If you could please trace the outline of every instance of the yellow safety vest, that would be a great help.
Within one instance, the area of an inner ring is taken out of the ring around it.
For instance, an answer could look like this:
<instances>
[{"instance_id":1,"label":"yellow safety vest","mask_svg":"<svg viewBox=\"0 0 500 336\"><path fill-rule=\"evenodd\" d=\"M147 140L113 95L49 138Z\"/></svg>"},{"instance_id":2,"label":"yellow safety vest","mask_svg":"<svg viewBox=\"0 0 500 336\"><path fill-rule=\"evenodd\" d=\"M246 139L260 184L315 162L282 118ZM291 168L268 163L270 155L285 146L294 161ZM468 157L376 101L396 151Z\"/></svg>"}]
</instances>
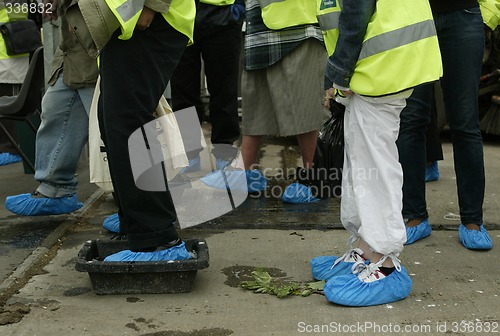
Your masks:
<instances>
[{"instance_id":1,"label":"yellow safety vest","mask_svg":"<svg viewBox=\"0 0 500 336\"><path fill-rule=\"evenodd\" d=\"M315 2L314 0L257 0L262 11L262 16L264 24L270 29L277 30L295 26L317 23L316 15Z\"/></svg>"},{"instance_id":2,"label":"yellow safety vest","mask_svg":"<svg viewBox=\"0 0 500 336\"><path fill-rule=\"evenodd\" d=\"M424 83L435 81L442 76L442 69L441 56L436 32L431 10L427 0L377 0L376 9L369 22L359 57L352 77L350 81L350 89L360 95L378 96L396 93ZM338 21L334 21L335 15L330 14L322 18L330 18L322 23L322 29L326 29L325 43L328 50L335 50L338 34L327 34L338 29ZM321 9L321 3L331 0L317 0L318 17L325 14L325 8Z\"/></svg>"},{"instance_id":3,"label":"yellow safety vest","mask_svg":"<svg viewBox=\"0 0 500 336\"><path fill-rule=\"evenodd\" d=\"M328 54L328 55L332 55L335 49L337 38L338 40L339 31L338 27L341 8L340 0L318 0L317 19L322 31Z\"/></svg>"},{"instance_id":4,"label":"yellow safety vest","mask_svg":"<svg viewBox=\"0 0 500 336\"><path fill-rule=\"evenodd\" d=\"M234 4L235 0L200 0L201 3L210 4L208 5L223 6L230 5Z\"/></svg>"},{"instance_id":5,"label":"yellow safety vest","mask_svg":"<svg viewBox=\"0 0 500 336\"><path fill-rule=\"evenodd\" d=\"M108 6L116 17L120 24L122 34L118 37L121 39L129 39L133 34L137 22L144 5L144 0L105 0ZM161 13L166 20L173 28L187 36L189 39L189 44L193 43L193 36L195 13L195 2L192 0L172 0L168 13Z\"/></svg>"},{"instance_id":6,"label":"yellow safety vest","mask_svg":"<svg viewBox=\"0 0 500 336\"><path fill-rule=\"evenodd\" d=\"M7 7L2 4L0 8L0 25L6 23L20 20L24 20L28 18L28 14L27 10L25 11L21 10L17 7L12 7L8 9ZM0 34L0 60L12 58L27 57L29 56L29 54L11 55L7 54L6 46L2 34ZM17 2L12 2L15 3Z\"/></svg>"},{"instance_id":7,"label":"yellow safety vest","mask_svg":"<svg viewBox=\"0 0 500 336\"><path fill-rule=\"evenodd\" d=\"M479 0L480 9L483 19L484 24L486 24L491 30L495 30L495 28L499 25L500 21L500 0Z\"/></svg>"}]
</instances>

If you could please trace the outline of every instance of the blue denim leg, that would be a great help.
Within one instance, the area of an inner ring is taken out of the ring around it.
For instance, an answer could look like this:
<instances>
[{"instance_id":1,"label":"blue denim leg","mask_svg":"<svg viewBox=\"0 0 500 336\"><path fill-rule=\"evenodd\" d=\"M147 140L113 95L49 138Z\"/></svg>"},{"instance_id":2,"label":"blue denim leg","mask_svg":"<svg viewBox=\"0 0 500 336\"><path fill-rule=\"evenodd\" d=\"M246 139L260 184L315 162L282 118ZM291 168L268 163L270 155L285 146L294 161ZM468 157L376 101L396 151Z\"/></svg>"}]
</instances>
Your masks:
<instances>
[{"instance_id":1,"label":"blue denim leg","mask_svg":"<svg viewBox=\"0 0 500 336\"><path fill-rule=\"evenodd\" d=\"M481 74L481 70L485 39L482 17L479 8L468 9L435 15L435 19L439 42L442 54L444 75L441 81L446 111L446 115L451 132L453 145L454 164L457 181L458 195L461 219L463 224L474 223L482 223L482 207L484 198L485 182L483 144L479 125L478 106L479 79Z\"/></svg>"},{"instance_id":2,"label":"blue denim leg","mask_svg":"<svg viewBox=\"0 0 500 336\"><path fill-rule=\"evenodd\" d=\"M60 197L76 193L78 182L75 174L80 154L88 139L88 116L93 96L94 88L85 88L74 90L65 85L61 74L55 84L49 87L42 100L42 107L41 124L36 137L35 179L41 183L37 190L48 197Z\"/></svg>"},{"instance_id":3,"label":"blue denim leg","mask_svg":"<svg viewBox=\"0 0 500 336\"><path fill-rule=\"evenodd\" d=\"M402 213L404 218L411 220L416 218L423 219L428 218L426 202L425 170L426 166L426 137L427 127L430 121L430 113L433 88L433 83L419 86L415 88L412 94L407 100L407 104L400 114L400 130L397 142L399 158L403 171L403 208Z\"/></svg>"}]
</instances>

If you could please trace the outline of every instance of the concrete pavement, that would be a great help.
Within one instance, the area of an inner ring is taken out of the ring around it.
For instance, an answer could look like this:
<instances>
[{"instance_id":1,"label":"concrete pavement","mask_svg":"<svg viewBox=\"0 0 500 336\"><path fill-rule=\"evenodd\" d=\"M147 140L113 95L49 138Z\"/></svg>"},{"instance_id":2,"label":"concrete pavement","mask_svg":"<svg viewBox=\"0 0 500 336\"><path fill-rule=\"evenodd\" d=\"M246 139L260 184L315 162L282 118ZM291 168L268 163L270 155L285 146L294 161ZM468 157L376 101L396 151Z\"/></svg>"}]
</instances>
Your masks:
<instances>
[{"instance_id":1,"label":"concrete pavement","mask_svg":"<svg viewBox=\"0 0 500 336\"><path fill-rule=\"evenodd\" d=\"M445 158L440 164L441 180L427 184L430 220L434 230L431 236L406 248L401 257L414 282L412 293L406 300L386 305L363 308L347 308L328 303L324 296L316 294L306 297L290 297L282 299L266 294L257 294L237 286L256 267L265 267L273 275L295 281L311 282L309 259L322 254L342 254L345 250L348 236L339 223L338 200L333 199L312 205L300 206L283 205L277 198L249 199L235 211L203 225L179 231L184 238L205 238L210 254L210 267L198 272L192 292L180 294L118 295L96 295L93 291L87 274L75 270L76 255L86 240L112 237L101 228L102 219L117 210L111 196L97 191L88 196L84 209L64 219L51 236L52 244L41 244L2 282L3 297L7 299L4 309L12 311L0 315L10 320L8 324L0 326L0 335L149 335L153 336L188 335L299 335L303 334L376 335L441 335L500 335L500 266L500 177L498 170L500 159L500 140L492 139L485 144L487 184L484 209L485 224L493 240L494 248L488 252L468 251L460 245L456 229L459 224L451 146L445 133L443 146ZM284 168L283 152L293 158L294 145L270 142L263 149L263 165L269 167L279 163ZM20 219L9 217L12 225L20 225L17 221L30 221L34 226L40 219ZM7 183L2 179L2 194ZM62 216L50 216L50 222Z\"/></svg>"}]
</instances>

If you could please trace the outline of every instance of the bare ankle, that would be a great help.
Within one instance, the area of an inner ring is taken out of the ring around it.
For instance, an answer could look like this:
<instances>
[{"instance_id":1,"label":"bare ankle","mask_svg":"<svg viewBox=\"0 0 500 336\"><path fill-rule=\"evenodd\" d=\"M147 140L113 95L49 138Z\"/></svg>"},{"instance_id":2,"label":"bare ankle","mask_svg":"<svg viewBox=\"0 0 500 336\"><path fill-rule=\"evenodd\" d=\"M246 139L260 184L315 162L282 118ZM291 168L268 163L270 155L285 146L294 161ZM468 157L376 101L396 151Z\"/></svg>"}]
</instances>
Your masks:
<instances>
[{"instance_id":1,"label":"bare ankle","mask_svg":"<svg viewBox=\"0 0 500 336\"><path fill-rule=\"evenodd\" d=\"M465 227L469 230L473 230L480 231L480 225L472 223L468 223L470 224L464 224Z\"/></svg>"},{"instance_id":2,"label":"bare ankle","mask_svg":"<svg viewBox=\"0 0 500 336\"><path fill-rule=\"evenodd\" d=\"M423 219L422 219L416 218L418 219L413 219L408 221L406 224L407 227L414 227L420 224L425 220Z\"/></svg>"}]
</instances>

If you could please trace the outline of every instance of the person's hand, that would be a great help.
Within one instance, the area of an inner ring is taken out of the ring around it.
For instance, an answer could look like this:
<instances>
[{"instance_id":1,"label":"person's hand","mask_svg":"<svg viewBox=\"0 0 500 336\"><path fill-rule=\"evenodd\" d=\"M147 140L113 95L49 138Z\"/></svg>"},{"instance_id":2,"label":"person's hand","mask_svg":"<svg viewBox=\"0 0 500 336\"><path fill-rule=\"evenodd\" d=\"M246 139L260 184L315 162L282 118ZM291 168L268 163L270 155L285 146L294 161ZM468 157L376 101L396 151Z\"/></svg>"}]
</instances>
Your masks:
<instances>
[{"instance_id":1,"label":"person's hand","mask_svg":"<svg viewBox=\"0 0 500 336\"><path fill-rule=\"evenodd\" d=\"M323 104L326 109L330 109L330 101L331 99L335 99L334 97L335 93L335 89L331 88L329 88L329 89L325 91L325 95L324 102Z\"/></svg>"},{"instance_id":2,"label":"person's hand","mask_svg":"<svg viewBox=\"0 0 500 336\"><path fill-rule=\"evenodd\" d=\"M144 30L148 28L153 20L156 13L156 12L151 9L147 7L144 7L141 13L137 23L136 25L136 29L140 30Z\"/></svg>"},{"instance_id":3,"label":"person's hand","mask_svg":"<svg viewBox=\"0 0 500 336\"><path fill-rule=\"evenodd\" d=\"M336 101L344 105L346 105L350 99L350 96L354 93L350 90L342 90L334 88L329 88L326 92L325 96L324 105L328 110L330 107L330 99L334 99Z\"/></svg>"},{"instance_id":4,"label":"person's hand","mask_svg":"<svg viewBox=\"0 0 500 336\"><path fill-rule=\"evenodd\" d=\"M49 20L57 20L58 16L58 0L43 0L44 8L42 15L43 17L48 19Z\"/></svg>"}]
</instances>

